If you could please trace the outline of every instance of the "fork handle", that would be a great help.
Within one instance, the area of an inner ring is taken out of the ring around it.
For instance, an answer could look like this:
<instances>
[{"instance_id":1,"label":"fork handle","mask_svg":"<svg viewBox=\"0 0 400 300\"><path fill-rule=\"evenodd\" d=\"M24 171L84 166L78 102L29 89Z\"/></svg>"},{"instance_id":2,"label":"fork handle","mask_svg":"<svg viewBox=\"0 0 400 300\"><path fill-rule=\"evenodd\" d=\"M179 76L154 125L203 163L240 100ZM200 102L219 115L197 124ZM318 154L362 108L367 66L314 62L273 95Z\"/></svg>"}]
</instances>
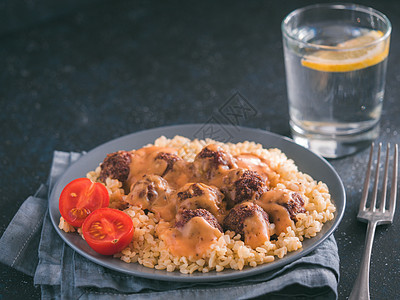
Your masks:
<instances>
[{"instance_id":1,"label":"fork handle","mask_svg":"<svg viewBox=\"0 0 400 300\"><path fill-rule=\"evenodd\" d=\"M367 233L365 244L364 251L358 275L348 300L370 300L369 287L369 275L371 252L377 223L374 221L371 222L368 222Z\"/></svg>"}]
</instances>

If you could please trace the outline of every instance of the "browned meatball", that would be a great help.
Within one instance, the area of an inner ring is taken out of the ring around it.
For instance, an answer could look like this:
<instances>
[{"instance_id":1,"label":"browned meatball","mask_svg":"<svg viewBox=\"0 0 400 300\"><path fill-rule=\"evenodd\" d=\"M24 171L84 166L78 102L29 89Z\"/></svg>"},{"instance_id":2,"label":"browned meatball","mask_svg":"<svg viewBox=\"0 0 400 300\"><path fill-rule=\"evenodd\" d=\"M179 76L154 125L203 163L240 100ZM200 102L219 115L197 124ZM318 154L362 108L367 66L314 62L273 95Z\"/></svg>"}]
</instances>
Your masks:
<instances>
[{"instance_id":1,"label":"browned meatball","mask_svg":"<svg viewBox=\"0 0 400 300\"><path fill-rule=\"evenodd\" d=\"M224 196L218 188L201 183L188 183L178 190L175 196L176 202L179 209L192 209L192 210L200 208L205 209L212 213L216 218L221 223L225 214L225 202L222 201Z\"/></svg>"},{"instance_id":2,"label":"browned meatball","mask_svg":"<svg viewBox=\"0 0 400 300\"><path fill-rule=\"evenodd\" d=\"M223 232L221 225L219 224L217 220L210 212L205 209L197 209L193 210L189 209L183 209L178 212L177 216L177 220L175 225L177 228L181 228L194 217L201 217L206 221L212 226L217 229L221 232Z\"/></svg>"},{"instance_id":3,"label":"browned meatball","mask_svg":"<svg viewBox=\"0 0 400 300\"><path fill-rule=\"evenodd\" d=\"M283 189L273 189L266 192L262 195L260 199L255 201L259 205L260 205L269 216L270 221L275 224L275 232L278 236L282 232L286 232L287 227L294 227L297 217L296 219L297 214L306 212L304 206L305 202L300 194L289 190Z\"/></svg>"},{"instance_id":4,"label":"browned meatball","mask_svg":"<svg viewBox=\"0 0 400 300\"><path fill-rule=\"evenodd\" d=\"M164 162L166 165L165 169L161 175L163 177L170 171L171 171L174 165L177 161L182 161L182 157L181 159L178 155L172 153L160 152L155 158L155 163Z\"/></svg>"},{"instance_id":5,"label":"browned meatball","mask_svg":"<svg viewBox=\"0 0 400 300\"><path fill-rule=\"evenodd\" d=\"M131 205L139 206L144 210L146 209L156 214L156 216L168 221L175 219L176 207L175 203L170 199L171 190L167 181L161 177L157 175L144 175L142 179L133 184L130 192L124 200Z\"/></svg>"},{"instance_id":6,"label":"browned meatball","mask_svg":"<svg viewBox=\"0 0 400 300\"><path fill-rule=\"evenodd\" d=\"M281 203L281 205L285 207L288 211L291 219L295 221L296 221L296 215L299 213L305 213L306 209L305 211L304 204L305 204L304 200L301 196L301 195L295 192L291 193L290 192L290 196L286 203Z\"/></svg>"},{"instance_id":7,"label":"browned meatball","mask_svg":"<svg viewBox=\"0 0 400 300\"><path fill-rule=\"evenodd\" d=\"M269 226L269 219L267 213L258 205L252 202L245 202L238 204L230 210L223 222L223 229L233 231L238 234L240 234L243 238L245 234L245 220L251 217L255 217L259 219L260 222L264 222Z\"/></svg>"},{"instance_id":8,"label":"browned meatball","mask_svg":"<svg viewBox=\"0 0 400 300\"><path fill-rule=\"evenodd\" d=\"M183 189L177 193L177 196L180 201L183 201L189 198L198 197L196 196L201 196L204 194L204 190L201 185L202 184L196 183L192 183L194 184L189 184Z\"/></svg>"},{"instance_id":9,"label":"browned meatball","mask_svg":"<svg viewBox=\"0 0 400 300\"><path fill-rule=\"evenodd\" d=\"M132 158L131 152L126 151L118 151L107 155L100 167L101 169L99 180L105 182L108 177L119 180L119 181L124 182L126 181L129 175L130 171L130 165Z\"/></svg>"},{"instance_id":10,"label":"browned meatball","mask_svg":"<svg viewBox=\"0 0 400 300\"><path fill-rule=\"evenodd\" d=\"M228 170L237 167L234 158L229 154L222 150L222 148L214 144L211 144L204 147L196 156L193 162L193 166L195 175L204 177L209 180L215 175L216 171L221 170Z\"/></svg>"},{"instance_id":11,"label":"browned meatball","mask_svg":"<svg viewBox=\"0 0 400 300\"><path fill-rule=\"evenodd\" d=\"M149 209L152 205L167 201L167 198L171 191L169 187L168 182L161 177L157 175L144 175L142 179L136 182L132 187L131 191L126 198L125 201L132 205L138 205L144 209Z\"/></svg>"},{"instance_id":12,"label":"browned meatball","mask_svg":"<svg viewBox=\"0 0 400 300\"><path fill-rule=\"evenodd\" d=\"M221 189L227 198L228 202L231 207L238 203L245 201L251 200L255 200L259 199L262 194L268 190L264 180L257 172L244 169L236 169L230 171L226 176L223 181L225 185Z\"/></svg>"}]
</instances>

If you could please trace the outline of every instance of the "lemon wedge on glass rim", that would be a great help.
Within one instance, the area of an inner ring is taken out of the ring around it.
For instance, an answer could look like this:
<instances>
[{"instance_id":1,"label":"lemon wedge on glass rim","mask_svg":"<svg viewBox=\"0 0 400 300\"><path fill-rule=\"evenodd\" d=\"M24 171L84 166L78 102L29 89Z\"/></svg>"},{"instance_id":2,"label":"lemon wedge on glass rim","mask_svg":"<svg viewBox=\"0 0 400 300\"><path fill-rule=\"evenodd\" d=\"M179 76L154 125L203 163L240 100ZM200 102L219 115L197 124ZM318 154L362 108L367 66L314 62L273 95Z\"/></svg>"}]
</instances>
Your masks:
<instances>
[{"instance_id":1,"label":"lemon wedge on glass rim","mask_svg":"<svg viewBox=\"0 0 400 300\"><path fill-rule=\"evenodd\" d=\"M345 72L358 70L375 65L384 60L388 56L389 48L389 40L384 40L376 44L372 43L383 36L382 31L371 30L366 34L336 45L334 50L320 50L313 53L302 58L301 63L304 66L315 70L327 72ZM372 45L363 47L363 45L367 45L371 43Z\"/></svg>"}]
</instances>

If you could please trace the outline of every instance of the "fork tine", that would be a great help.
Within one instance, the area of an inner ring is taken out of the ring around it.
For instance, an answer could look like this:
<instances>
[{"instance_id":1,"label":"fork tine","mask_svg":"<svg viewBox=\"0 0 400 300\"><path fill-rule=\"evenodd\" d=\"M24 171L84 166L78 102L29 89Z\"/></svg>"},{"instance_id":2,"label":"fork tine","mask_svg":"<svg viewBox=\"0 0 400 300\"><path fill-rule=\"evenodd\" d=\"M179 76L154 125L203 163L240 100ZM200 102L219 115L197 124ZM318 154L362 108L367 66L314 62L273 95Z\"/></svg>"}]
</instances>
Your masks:
<instances>
[{"instance_id":1,"label":"fork tine","mask_svg":"<svg viewBox=\"0 0 400 300\"><path fill-rule=\"evenodd\" d=\"M379 143L378 148L378 153L376 167L375 178L373 190L373 193L369 209L374 212L376 209L376 204L378 189L379 177L379 173L380 159L381 153L382 143Z\"/></svg>"},{"instance_id":2,"label":"fork tine","mask_svg":"<svg viewBox=\"0 0 400 300\"><path fill-rule=\"evenodd\" d=\"M379 209L382 212L386 211L385 210L386 201L387 189L388 174L389 164L389 158L390 148L390 144L387 145L386 156L383 183L382 192Z\"/></svg>"},{"instance_id":3,"label":"fork tine","mask_svg":"<svg viewBox=\"0 0 400 300\"><path fill-rule=\"evenodd\" d=\"M366 206L366 203L368 195L369 189L369 185L371 174L372 158L373 160L374 143L371 144L370 152L369 161L368 163L366 176L364 181L364 185L361 199L359 209L359 211L361 211L365 210Z\"/></svg>"},{"instance_id":4,"label":"fork tine","mask_svg":"<svg viewBox=\"0 0 400 300\"><path fill-rule=\"evenodd\" d=\"M395 144L394 156L393 161L393 172L391 186L391 195L390 200L389 211L392 217L393 217L395 209L397 194L397 188L398 168L398 144Z\"/></svg>"}]
</instances>

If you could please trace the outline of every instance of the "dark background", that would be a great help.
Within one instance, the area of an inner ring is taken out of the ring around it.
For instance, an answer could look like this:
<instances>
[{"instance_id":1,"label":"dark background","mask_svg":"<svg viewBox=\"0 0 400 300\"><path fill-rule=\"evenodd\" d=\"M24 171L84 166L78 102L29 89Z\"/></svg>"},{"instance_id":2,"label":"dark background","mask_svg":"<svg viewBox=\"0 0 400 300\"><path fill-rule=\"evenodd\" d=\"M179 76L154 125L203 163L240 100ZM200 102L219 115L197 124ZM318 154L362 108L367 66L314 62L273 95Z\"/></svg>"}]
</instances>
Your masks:
<instances>
[{"instance_id":1,"label":"dark background","mask_svg":"<svg viewBox=\"0 0 400 300\"><path fill-rule=\"evenodd\" d=\"M0 124L1 128L0 157L0 234L2 234L23 201L35 192L41 183L46 181L54 150L75 151L89 150L111 139L144 129L174 124L203 123L216 116L219 121L219 109L236 92L240 92L257 111L256 116L242 120L240 125L264 129L290 137L288 122L287 101L280 24L285 15L294 9L316 1L100 1L0 0ZM348 199L345 217L335 234L341 259L341 276L339 286L339 299L347 298L356 276L363 247L366 225L356 221L356 213L360 197L368 149L358 154L331 162L344 181ZM399 95L400 89L399 52L400 4L395 1L354 1L376 8L388 16L393 26L381 133L378 140L384 142L400 142L400 112ZM376 299L395 299L399 294L400 283L399 216L397 212L394 225L378 227L373 250L371 269L371 298ZM0 298L40 298L40 289L33 286L33 278L0 264Z\"/></svg>"}]
</instances>

